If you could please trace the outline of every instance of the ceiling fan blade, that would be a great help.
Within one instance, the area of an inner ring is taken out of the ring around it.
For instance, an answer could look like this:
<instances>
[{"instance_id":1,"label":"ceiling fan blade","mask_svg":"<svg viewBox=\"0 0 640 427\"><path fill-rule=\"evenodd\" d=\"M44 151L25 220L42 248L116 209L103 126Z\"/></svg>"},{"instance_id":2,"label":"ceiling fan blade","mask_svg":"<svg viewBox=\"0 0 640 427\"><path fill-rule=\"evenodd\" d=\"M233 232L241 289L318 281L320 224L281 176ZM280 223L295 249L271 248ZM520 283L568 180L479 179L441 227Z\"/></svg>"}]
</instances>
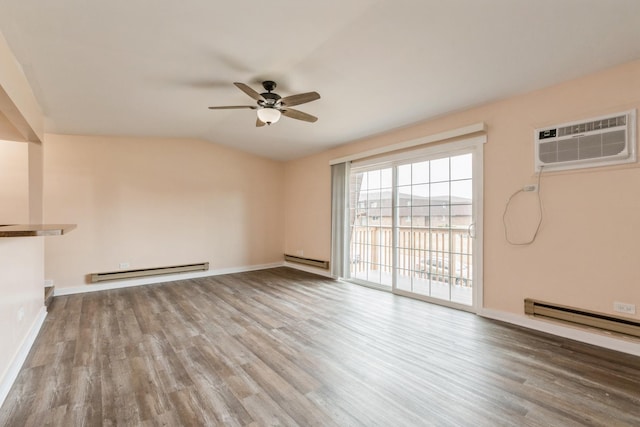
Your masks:
<instances>
[{"instance_id":1,"label":"ceiling fan blade","mask_svg":"<svg viewBox=\"0 0 640 427\"><path fill-rule=\"evenodd\" d=\"M255 109L258 107L254 106L210 106L209 109Z\"/></svg>"},{"instance_id":2,"label":"ceiling fan blade","mask_svg":"<svg viewBox=\"0 0 640 427\"><path fill-rule=\"evenodd\" d=\"M309 114L293 109L288 108L286 109L282 109L281 112L284 115L290 118L310 122L312 123L317 121L319 119L318 118Z\"/></svg>"},{"instance_id":3,"label":"ceiling fan blade","mask_svg":"<svg viewBox=\"0 0 640 427\"><path fill-rule=\"evenodd\" d=\"M264 98L260 94L250 87L244 83L234 82L234 85L256 101L264 101Z\"/></svg>"},{"instance_id":4,"label":"ceiling fan blade","mask_svg":"<svg viewBox=\"0 0 640 427\"><path fill-rule=\"evenodd\" d=\"M289 96L285 97L280 100L281 104L285 106L293 106L298 105L320 99L320 95L316 91L294 95Z\"/></svg>"},{"instance_id":5,"label":"ceiling fan blade","mask_svg":"<svg viewBox=\"0 0 640 427\"><path fill-rule=\"evenodd\" d=\"M263 122L258 118L256 120L256 127L260 127L265 126L265 123Z\"/></svg>"}]
</instances>

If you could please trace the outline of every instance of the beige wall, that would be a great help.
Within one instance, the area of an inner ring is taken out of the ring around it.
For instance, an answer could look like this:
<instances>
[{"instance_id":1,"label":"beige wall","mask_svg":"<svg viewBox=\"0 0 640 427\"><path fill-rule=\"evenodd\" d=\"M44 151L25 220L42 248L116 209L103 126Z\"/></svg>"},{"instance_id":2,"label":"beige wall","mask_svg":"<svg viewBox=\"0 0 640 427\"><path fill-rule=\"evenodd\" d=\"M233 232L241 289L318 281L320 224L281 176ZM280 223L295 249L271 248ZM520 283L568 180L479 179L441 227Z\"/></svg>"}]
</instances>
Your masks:
<instances>
[{"instance_id":1,"label":"beige wall","mask_svg":"<svg viewBox=\"0 0 640 427\"><path fill-rule=\"evenodd\" d=\"M0 360L0 382L4 380L10 365L14 360L20 347L32 328L37 317L44 304L44 290L43 286L44 268L44 249L42 237L22 237L20 238L0 238L0 291L3 295L0 299Z\"/></svg>"},{"instance_id":2,"label":"beige wall","mask_svg":"<svg viewBox=\"0 0 640 427\"><path fill-rule=\"evenodd\" d=\"M282 213L283 195L283 167L280 163L197 140L46 135L44 161L45 203L45 221L49 223L76 223L78 228L63 238L46 240L46 277L55 281L56 289L84 286L87 273L117 271L121 262L129 263L131 268L143 268L209 261L211 269L237 268L282 261L284 222Z\"/></svg>"},{"instance_id":3,"label":"beige wall","mask_svg":"<svg viewBox=\"0 0 640 427\"><path fill-rule=\"evenodd\" d=\"M29 336L30 332L37 331L37 323L44 306L43 282L44 278L44 238L30 237L26 238L0 238L0 402L20 359L20 352ZM0 174L0 224L6 222L28 222L31 216L37 217L41 211L42 194L36 178L42 174L38 159L38 148L31 149L31 143L1 142L0 147L0 166L3 170ZM0 33L0 132L6 140L6 135L21 136L20 140L28 139L37 140L43 127L43 119L39 108L20 66ZM14 128L17 123L20 129Z\"/></svg>"},{"instance_id":4,"label":"beige wall","mask_svg":"<svg viewBox=\"0 0 640 427\"><path fill-rule=\"evenodd\" d=\"M28 145L29 194L29 217L28 222L34 224L43 223L43 213L44 209L43 204L43 146L41 142L30 142Z\"/></svg>"},{"instance_id":5,"label":"beige wall","mask_svg":"<svg viewBox=\"0 0 640 427\"><path fill-rule=\"evenodd\" d=\"M41 141L44 133L44 122L41 109L36 100L22 68L12 53L1 32L0 34L0 131L13 134L19 133L24 141ZM4 140L9 138L3 135Z\"/></svg>"},{"instance_id":6,"label":"beige wall","mask_svg":"<svg viewBox=\"0 0 640 427\"><path fill-rule=\"evenodd\" d=\"M640 212L640 169L639 164L568 172L546 173L542 179L542 197L544 205L544 222L537 241L529 247L513 247L504 240L502 214L509 195L526 184L534 183L533 164L533 130L538 127L596 116L640 107L640 60L603 72L542 90L449 115L288 163L285 169L286 192L285 199L285 252L302 249L311 256L327 260L330 255L330 187L329 160L375 148L425 136L483 121L488 125L488 141L485 147L484 174L484 308L516 313L523 313L523 298L530 297L610 313L614 301L634 303L640 311L640 270L637 266L640 237L638 219ZM515 231L525 235L532 222L533 209L522 209L522 205L535 206L527 195L514 206L520 217ZM633 317L640 318L640 312Z\"/></svg>"},{"instance_id":7,"label":"beige wall","mask_svg":"<svg viewBox=\"0 0 640 427\"><path fill-rule=\"evenodd\" d=\"M319 155L285 163L285 203L284 208L286 225L285 230L285 253L293 255L303 256L314 259L329 260L331 239L330 232L331 200L329 157L324 153Z\"/></svg>"},{"instance_id":8,"label":"beige wall","mask_svg":"<svg viewBox=\"0 0 640 427\"><path fill-rule=\"evenodd\" d=\"M43 291L44 269L44 242L42 237L24 237L22 238L0 238L0 323L0 384L2 384L8 371L25 339L34 326L36 320L43 307L44 295ZM0 224L28 224L31 210L29 204L30 198L36 200L42 198L42 193L38 193L38 187L30 189L29 173L38 175L38 171L30 171L29 165L38 166L30 158L30 143L0 141ZM37 206L32 210L37 211Z\"/></svg>"},{"instance_id":9,"label":"beige wall","mask_svg":"<svg viewBox=\"0 0 640 427\"><path fill-rule=\"evenodd\" d=\"M20 142L8 141L0 140L0 224L14 224L27 223L29 219L29 161L28 154L29 144Z\"/></svg>"}]
</instances>

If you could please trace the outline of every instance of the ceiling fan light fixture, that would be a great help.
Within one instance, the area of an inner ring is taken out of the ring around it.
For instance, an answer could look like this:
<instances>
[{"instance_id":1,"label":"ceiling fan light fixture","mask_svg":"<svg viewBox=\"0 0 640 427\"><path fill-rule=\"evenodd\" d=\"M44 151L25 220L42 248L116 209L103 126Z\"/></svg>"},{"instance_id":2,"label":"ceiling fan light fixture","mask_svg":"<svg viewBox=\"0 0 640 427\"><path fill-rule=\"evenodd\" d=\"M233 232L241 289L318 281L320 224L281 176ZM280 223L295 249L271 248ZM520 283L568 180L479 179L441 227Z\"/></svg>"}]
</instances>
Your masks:
<instances>
[{"instance_id":1,"label":"ceiling fan light fixture","mask_svg":"<svg viewBox=\"0 0 640 427\"><path fill-rule=\"evenodd\" d=\"M257 110L257 115L259 120L268 125L278 122L281 116L281 112L273 107L265 107Z\"/></svg>"}]
</instances>

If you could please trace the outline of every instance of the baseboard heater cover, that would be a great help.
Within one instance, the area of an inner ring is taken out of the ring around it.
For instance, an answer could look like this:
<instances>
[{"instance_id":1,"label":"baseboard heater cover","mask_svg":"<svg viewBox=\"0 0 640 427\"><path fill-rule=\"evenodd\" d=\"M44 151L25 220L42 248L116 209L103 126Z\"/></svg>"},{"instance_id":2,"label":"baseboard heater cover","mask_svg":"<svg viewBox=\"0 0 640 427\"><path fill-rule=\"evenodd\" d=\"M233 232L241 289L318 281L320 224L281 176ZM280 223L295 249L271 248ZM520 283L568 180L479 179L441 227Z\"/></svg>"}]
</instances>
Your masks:
<instances>
[{"instance_id":1,"label":"baseboard heater cover","mask_svg":"<svg viewBox=\"0 0 640 427\"><path fill-rule=\"evenodd\" d=\"M546 302L539 301L527 298L525 300L525 314L560 320L582 325L615 332L633 336L640 337L640 321L636 321L632 319L575 308Z\"/></svg>"},{"instance_id":2,"label":"baseboard heater cover","mask_svg":"<svg viewBox=\"0 0 640 427\"><path fill-rule=\"evenodd\" d=\"M329 261L325 261L307 258L300 257L286 254L284 254L285 261L290 262L307 265L324 269L329 269Z\"/></svg>"},{"instance_id":3,"label":"baseboard heater cover","mask_svg":"<svg viewBox=\"0 0 640 427\"><path fill-rule=\"evenodd\" d=\"M91 282L94 283L105 281L136 278L160 275L209 270L209 262L204 262L205 263L188 264L172 266L149 268L144 269L124 270L114 272L96 273L91 274L90 277Z\"/></svg>"}]
</instances>

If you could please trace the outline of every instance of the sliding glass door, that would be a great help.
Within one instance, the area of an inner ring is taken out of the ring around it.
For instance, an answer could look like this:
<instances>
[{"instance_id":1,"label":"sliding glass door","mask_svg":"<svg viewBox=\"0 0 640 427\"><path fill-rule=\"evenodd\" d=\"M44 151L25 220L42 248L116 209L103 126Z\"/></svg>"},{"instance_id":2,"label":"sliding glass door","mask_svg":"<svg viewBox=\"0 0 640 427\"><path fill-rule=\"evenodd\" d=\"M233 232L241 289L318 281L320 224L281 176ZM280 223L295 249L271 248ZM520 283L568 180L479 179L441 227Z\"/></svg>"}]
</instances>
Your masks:
<instances>
[{"instance_id":1,"label":"sliding glass door","mask_svg":"<svg viewBox=\"0 0 640 427\"><path fill-rule=\"evenodd\" d=\"M479 245L475 238L479 197L481 189L478 179L481 167L481 150L468 149L389 161L378 165L353 166L349 183L349 242L350 278L367 285L386 288L397 293L463 307L474 307L478 249Z\"/></svg>"},{"instance_id":2,"label":"sliding glass door","mask_svg":"<svg viewBox=\"0 0 640 427\"><path fill-rule=\"evenodd\" d=\"M374 285L391 288L393 283L393 231L392 222L393 206L392 202L393 190L392 168L386 167L352 172L350 179L350 261L350 268L351 278L358 279Z\"/></svg>"}]
</instances>

